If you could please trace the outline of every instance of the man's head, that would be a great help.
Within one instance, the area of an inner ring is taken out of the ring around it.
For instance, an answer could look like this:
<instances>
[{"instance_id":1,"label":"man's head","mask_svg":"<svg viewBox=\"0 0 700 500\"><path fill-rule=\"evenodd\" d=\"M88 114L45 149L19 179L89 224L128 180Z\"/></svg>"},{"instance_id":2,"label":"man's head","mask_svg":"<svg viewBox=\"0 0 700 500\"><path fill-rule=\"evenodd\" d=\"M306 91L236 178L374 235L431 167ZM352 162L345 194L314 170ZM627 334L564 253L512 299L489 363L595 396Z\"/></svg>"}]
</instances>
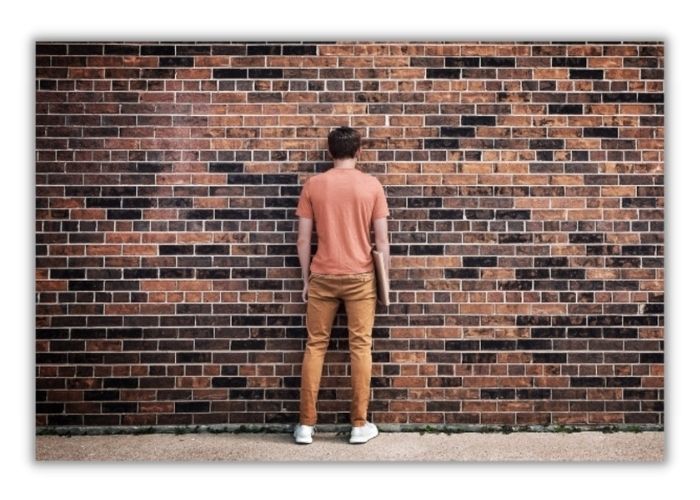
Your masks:
<instances>
[{"instance_id":1,"label":"man's head","mask_svg":"<svg viewBox=\"0 0 700 500\"><path fill-rule=\"evenodd\" d=\"M331 131L328 136L328 145L330 153L333 159L353 158L361 147L361 137L358 131L352 128L346 126L342 126Z\"/></svg>"}]
</instances>

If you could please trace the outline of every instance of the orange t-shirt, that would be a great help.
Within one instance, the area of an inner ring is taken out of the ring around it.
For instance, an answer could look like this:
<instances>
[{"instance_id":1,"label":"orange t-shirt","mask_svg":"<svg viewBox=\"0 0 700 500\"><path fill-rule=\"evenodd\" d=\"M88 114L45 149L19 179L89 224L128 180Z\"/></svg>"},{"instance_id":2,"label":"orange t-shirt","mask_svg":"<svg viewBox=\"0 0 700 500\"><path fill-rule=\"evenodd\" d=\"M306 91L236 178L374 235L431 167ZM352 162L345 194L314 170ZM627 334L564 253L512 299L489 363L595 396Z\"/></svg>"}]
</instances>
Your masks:
<instances>
[{"instance_id":1,"label":"orange t-shirt","mask_svg":"<svg viewBox=\"0 0 700 500\"><path fill-rule=\"evenodd\" d=\"M296 212L297 216L314 219L318 241L317 250L310 263L310 271L320 274L353 274L373 271L374 265L371 253L370 226L372 221L390 215L383 187L378 179L355 168L340 168L333 167L327 171L308 178L302 188Z\"/></svg>"}]
</instances>

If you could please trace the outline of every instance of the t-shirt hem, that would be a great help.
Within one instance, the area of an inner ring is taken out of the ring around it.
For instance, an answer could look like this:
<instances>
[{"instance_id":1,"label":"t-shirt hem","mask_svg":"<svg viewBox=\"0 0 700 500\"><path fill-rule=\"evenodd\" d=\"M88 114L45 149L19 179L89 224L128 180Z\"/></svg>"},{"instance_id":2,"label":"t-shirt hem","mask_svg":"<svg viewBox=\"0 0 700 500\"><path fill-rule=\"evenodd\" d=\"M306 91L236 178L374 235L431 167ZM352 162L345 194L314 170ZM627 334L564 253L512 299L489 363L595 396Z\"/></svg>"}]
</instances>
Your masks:
<instances>
[{"instance_id":1,"label":"t-shirt hem","mask_svg":"<svg viewBox=\"0 0 700 500\"><path fill-rule=\"evenodd\" d=\"M334 275L345 275L360 274L374 272L374 265L372 264L365 269L345 270L342 272L334 272L330 269L323 269L319 270L310 268L310 272L317 274Z\"/></svg>"}]
</instances>

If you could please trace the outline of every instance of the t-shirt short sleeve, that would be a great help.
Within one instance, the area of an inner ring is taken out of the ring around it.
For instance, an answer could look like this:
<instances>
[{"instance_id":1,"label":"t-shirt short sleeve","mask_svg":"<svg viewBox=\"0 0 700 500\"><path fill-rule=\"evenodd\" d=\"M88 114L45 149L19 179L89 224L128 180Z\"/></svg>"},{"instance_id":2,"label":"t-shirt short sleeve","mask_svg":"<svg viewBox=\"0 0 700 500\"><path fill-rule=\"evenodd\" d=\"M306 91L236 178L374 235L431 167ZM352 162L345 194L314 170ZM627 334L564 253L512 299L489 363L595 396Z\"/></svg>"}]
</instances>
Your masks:
<instances>
[{"instance_id":1,"label":"t-shirt short sleeve","mask_svg":"<svg viewBox=\"0 0 700 500\"><path fill-rule=\"evenodd\" d=\"M295 212L297 216L305 218L313 218L313 213L309 192L310 177L304 184L301 191L296 212Z\"/></svg>"},{"instance_id":2,"label":"t-shirt short sleeve","mask_svg":"<svg viewBox=\"0 0 700 500\"><path fill-rule=\"evenodd\" d=\"M371 218L374 220L385 217L389 216L389 211L387 202L382 185L378 183L376 191L375 201Z\"/></svg>"}]
</instances>

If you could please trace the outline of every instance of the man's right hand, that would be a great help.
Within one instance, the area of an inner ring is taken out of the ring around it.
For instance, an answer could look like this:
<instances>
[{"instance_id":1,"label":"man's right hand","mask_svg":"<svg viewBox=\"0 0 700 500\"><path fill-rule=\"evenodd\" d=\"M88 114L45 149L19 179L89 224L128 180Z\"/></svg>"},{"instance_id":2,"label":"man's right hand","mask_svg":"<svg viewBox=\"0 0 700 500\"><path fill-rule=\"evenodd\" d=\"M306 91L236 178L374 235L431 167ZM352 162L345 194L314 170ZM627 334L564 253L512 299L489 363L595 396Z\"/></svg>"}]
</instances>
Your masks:
<instances>
[{"instance_id":1,"label":"man's right hand","mask_svg":"<svg viewBox=\"0 0 700 500\"><path fill-rule=\"evenodd\" d=\"M302 298L303 302L307 302L308 300L308 289L309 287L308 282L306 279L304 282L302 293Z\"/></svg>"}]
</instances>

